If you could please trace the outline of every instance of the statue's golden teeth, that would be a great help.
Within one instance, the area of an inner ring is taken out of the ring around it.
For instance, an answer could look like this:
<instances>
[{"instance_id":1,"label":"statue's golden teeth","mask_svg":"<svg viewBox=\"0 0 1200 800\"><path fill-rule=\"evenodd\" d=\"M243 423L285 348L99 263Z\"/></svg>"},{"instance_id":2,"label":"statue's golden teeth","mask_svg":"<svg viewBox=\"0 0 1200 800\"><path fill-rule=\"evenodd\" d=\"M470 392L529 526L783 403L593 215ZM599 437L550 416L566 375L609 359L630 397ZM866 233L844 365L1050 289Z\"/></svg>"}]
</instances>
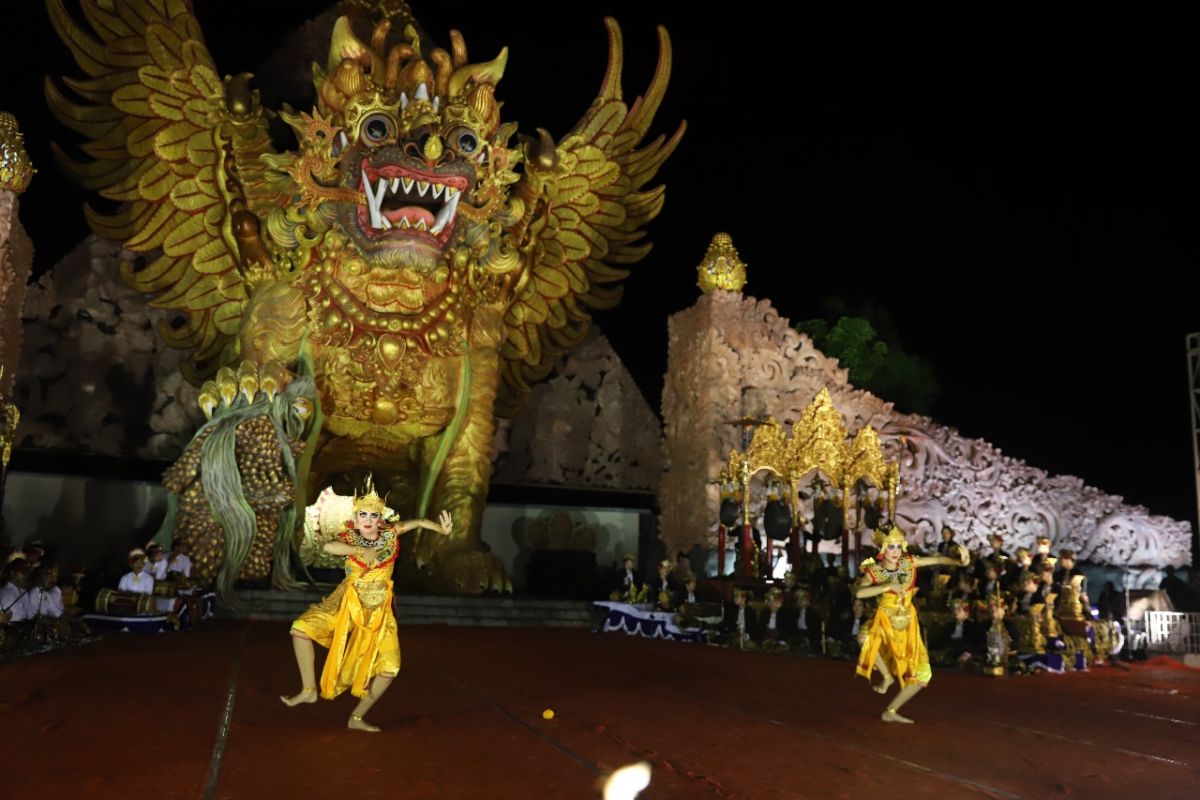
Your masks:
<instances>
[{"instance_id":1,"label":"statue's golden teeth","mask_svg":"<svg viewBox=\"0 0 1200 800\"><path fill-rule=\"evenodd\" d=\"M419 196L424 197L428 191L430 187L430 183L423 181L418 181L417 184Z\"/></svg>"}]
</instances>

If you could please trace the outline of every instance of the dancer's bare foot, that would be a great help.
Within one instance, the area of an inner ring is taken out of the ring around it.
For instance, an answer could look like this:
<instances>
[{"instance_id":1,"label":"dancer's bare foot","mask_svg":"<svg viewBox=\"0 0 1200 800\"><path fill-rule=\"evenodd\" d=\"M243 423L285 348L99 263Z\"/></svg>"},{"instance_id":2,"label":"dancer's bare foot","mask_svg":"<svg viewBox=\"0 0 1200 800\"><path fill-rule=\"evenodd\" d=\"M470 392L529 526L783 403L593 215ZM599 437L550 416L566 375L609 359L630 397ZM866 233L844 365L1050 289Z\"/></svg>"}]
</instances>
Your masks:
<instances>
[{"instance_id":1,"label":"dancer's bare foot","mask_svg":"<svg viewBox=\"0 0 1200 800\"><path fill-rule=\"evenodd\" d=\"M895 722L900 723L913 724L914 721L899 714L895 710L888 709L881 715L881 719L886 722Z\"/></svg>"},{"instance_id":2,"label":"dancer's bare foot","mask_svg":"<svg viewBox=\"0 0 1200 800\"><path fill-rule=\"evenodd\" d=\"M361 716L352 715L349 719L347 725L348 729L370 732L378 732L382 729L378 727L365 722Z\"/></svg>"},{"instance_id":3,"label":"dancer's bare foot","mask_svg":"<svg viewBox=\"0 0 1200 800\"><path fill-rule=\"evenodd\" d=\"M302 703L315 703L318 698L318 693L316 688L305 688L299 693L290 697L284 696L280 696L281 701L287 706L292 707Z\"/></svg>"},{"instance_id":4,"label":"dancer's bare foot","mask_svg":"<svg viewBox=\"0 0 1200 800\"><path fill-rule=\"evenodd\" d=\"M895 680L889 675L884 677L883 681L877 686L873 686L874 691L880 694L886 694Z\"/></svg>"}]
</instances>

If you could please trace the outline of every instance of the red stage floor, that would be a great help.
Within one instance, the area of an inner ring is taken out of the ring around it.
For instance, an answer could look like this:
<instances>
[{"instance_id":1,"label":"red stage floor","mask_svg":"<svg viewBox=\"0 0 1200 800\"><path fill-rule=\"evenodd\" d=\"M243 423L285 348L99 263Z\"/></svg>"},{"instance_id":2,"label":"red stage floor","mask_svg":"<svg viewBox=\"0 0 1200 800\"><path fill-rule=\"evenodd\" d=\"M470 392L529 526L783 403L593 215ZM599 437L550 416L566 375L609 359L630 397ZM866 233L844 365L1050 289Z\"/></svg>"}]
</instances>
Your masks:
<instances>
[{"instance_id":1,"label":"red stage floor","mask_svg":"<svg viewBox=\"0 0 1200 800\"><path fill-rule=\"evenodd\" d=\"M942 671L906 709L916 726L880 723L881 699L843 662L755 654L571 630L505 630L434 627L401 629L405 669L369 718L386 729L375 736L344 730L352 698L287 709L276 698L299 687L284 623L229 623L183 634L111 637L95 644L1 663L0 729L5 733L0 798L230 798L595 798L598 777L616 767L645 758L655 765L646 800L674 798L1039 798L1200 798L1200 673L1166 661L1076 675L998 679ZM232 717L215 777L214 755L232 683Z\"/></svg>"}]
</instances>

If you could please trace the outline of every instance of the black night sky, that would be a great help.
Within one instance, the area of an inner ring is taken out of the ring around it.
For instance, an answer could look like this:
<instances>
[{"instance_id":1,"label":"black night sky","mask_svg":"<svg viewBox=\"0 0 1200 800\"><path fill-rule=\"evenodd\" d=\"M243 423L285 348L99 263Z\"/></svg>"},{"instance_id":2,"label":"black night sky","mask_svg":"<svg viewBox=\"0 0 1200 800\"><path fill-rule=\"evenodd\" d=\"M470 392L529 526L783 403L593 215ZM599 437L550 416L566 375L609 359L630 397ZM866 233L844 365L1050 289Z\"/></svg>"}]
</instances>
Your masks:
<instances>
[{"instance_id":1,"label":"black night sky","mask_svg":"<svg viewBox=\"0 0 1200 800\"><path fill-rule=\"evenodd\" d=\"M666 317L695 301L695 269L713 232L727 230L750 268L749 295L767 298L793 322L819 316L829 295L888 310L906 350L932 362L942 386L935 417L1053 473L1074 474L1115 495L1196 524L1184 335L1200 329L1193 291L1200 232L1197 227L1200 129L1194 107L1199 70L1183 25L1160 19L1144 36L1136 19L1077 19L928 17L823 19L765 2L700 9L699 4L641 2L476 4L416 3L414 10L435 38L459 27L477 61L511 46L510 64L498 93L507 119L562 135L594 97L605 62L604 15L615 15L626 33L626 97L636 96L649 82L655 54L654 24L667 25L675 46L675 72L654 132L670 133L683 117L690 125L680 148L660 175L668 186L666 209L650 231L656 249L626 283L626 300L597 319L650 401L658 409L666 360ZM16 17L6 8L2 107L17 114L39 173L22 201L22 217L37 246L37 270L46 270L85 234L79 209L84 197L57 171L47 142L78 141L43 110L42 75L79 74L55 38L41 2L21 2L29 11ZM196 1L220 71L254 71L285 34L329 5L321 0L269 3Z\"/></svg>"}]
</instances>

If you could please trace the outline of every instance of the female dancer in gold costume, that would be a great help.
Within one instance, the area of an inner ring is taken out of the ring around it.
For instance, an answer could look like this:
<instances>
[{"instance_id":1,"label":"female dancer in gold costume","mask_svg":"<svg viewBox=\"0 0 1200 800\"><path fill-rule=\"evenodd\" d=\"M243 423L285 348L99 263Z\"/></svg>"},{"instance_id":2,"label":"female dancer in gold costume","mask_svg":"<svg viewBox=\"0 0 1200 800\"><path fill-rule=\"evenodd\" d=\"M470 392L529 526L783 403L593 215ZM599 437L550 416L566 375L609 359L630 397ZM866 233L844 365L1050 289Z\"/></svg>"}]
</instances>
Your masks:
<instances>
[{"instance_id":1,"label":"female dancer in gold costume","mask_svg":"<svg viewBox=\"0 0 1200 800\"><path fill-rule=\"evenodd\" d=\"M896 712L930 682L932 674L912 600L915 590L917 567L934 565L965 566L970 558L965 548L960 549L961 561L942 556L914 557L906 552L907 544L904 533L896 526L878 542L880 554L863 562L856 592L858 598L878 597L878 607L861 649L856 672L870 680L872 669L877 669L884 679L874 690L885 695L895 679L902 687L882 715L885 722L912 723L909 719Z\"/></svg>"},{"instance_id":2,"label":"female dancer in gold costume","mask_svg":"<svg viewBox=\"0 0 1200 800\"><path fill-rule=\"evenodd\" d=\"M330 700L348 689L360 700L346 724L351 729L375 732L381 729L365 722L363 717L389 686L401 667L396 621L392 608L393 596L391 575L399 550L398 536L419 527L447 535L452 531L450 513L443 511L438 523L420 519L397 524L383 519L385 502L375 493L368 476L365 493L354 497L354 518L336 540L323 544L324 552L344 557L345 578L327 598L313 605L293 623L291 634L303 689L292 697L280 696L286 706L317 702L318 692L315 674L314 641L329 649L319 683L320 696Z\"/></svg>"}]
</instances>

